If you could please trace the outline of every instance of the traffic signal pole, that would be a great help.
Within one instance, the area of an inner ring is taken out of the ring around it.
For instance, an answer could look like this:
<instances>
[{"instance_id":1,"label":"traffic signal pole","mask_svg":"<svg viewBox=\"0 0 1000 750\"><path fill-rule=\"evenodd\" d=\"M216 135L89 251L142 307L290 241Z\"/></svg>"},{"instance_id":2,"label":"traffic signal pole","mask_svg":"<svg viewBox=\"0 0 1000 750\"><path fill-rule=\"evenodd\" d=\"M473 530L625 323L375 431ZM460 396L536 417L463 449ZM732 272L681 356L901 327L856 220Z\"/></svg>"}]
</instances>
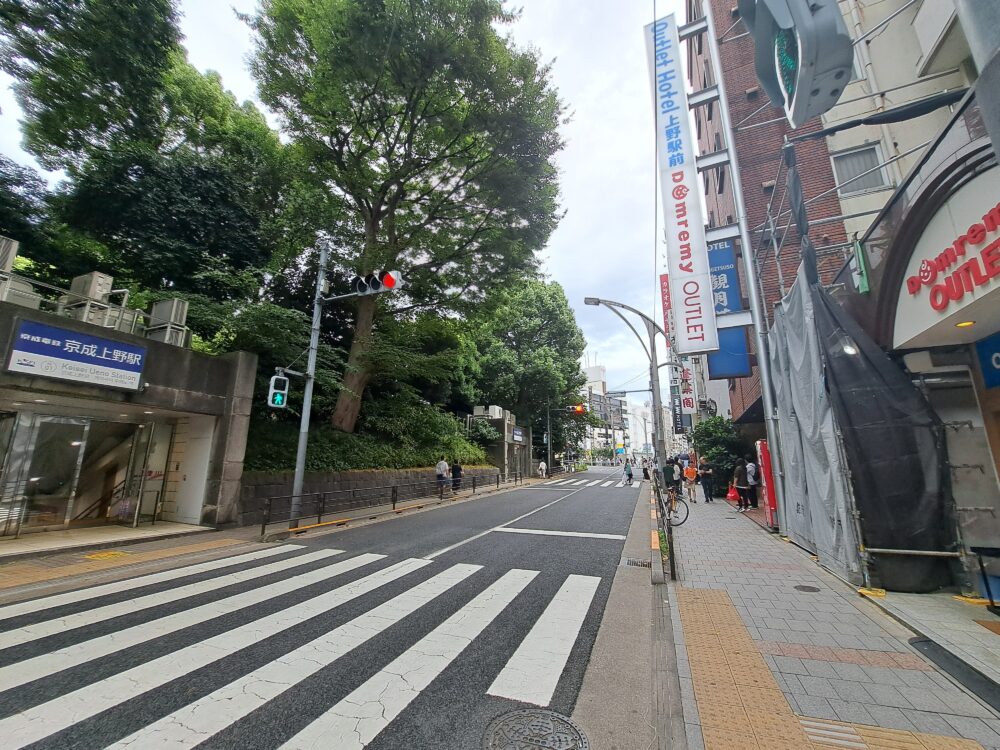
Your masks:
<instances>
[{"instance_id":1,"label":"traffic signal pole","mask_svg":"<svg viewBox=\"0 0 1000 750\"><path fill-rule=\"evenodd\" d=\"M307 362L304 391L293 483L289 528L298 528L298 516L301 512L301 498L303 486L314 383L323 305L325 300L323 296L326 285L326 268L328 257L327 242L321 241L316 287L314 297L313 313Z\"/></svg>"}]
</instances>

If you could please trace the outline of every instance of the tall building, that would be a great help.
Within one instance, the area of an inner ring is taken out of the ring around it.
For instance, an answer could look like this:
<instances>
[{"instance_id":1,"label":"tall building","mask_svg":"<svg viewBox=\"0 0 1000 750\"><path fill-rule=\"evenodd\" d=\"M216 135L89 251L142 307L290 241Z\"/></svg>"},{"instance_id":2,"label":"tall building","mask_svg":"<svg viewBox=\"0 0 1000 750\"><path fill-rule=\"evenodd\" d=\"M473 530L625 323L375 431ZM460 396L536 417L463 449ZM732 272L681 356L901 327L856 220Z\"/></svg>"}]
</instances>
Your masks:
<instances>
[{"instance_id":1,"label":"tall building","mask_svg":"<svg viewBox=\"0 0 1000 750\"><path fill-rule=\"evenodd\" d=\"M584 373L587 379L582 395L588 407L589 412L602 420L603 425L588 427L584 446L585 450L602 449L623 449L626 453L632 450L632 436L629 429L629 413L627 400L620 398L615 398L607 396L606 368L600 364L584 368Z\"/></svg>"}]
</instances>

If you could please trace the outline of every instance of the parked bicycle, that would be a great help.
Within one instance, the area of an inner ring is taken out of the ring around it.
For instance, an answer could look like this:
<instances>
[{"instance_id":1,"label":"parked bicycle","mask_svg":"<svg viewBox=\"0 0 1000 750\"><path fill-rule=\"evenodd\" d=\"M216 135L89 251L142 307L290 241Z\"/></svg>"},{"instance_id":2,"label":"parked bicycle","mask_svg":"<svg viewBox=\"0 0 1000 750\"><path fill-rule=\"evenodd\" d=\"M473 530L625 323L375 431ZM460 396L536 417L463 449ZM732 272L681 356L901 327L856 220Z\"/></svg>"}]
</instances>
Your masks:
<instances>
[{"instance_id":1,"label":"parked bicycle","mask_svg":"<svg viewBox=\"0 0 1000 750\"><path fill-rule=\"evenodd\" d=\"M670 486L665 489L666 495L666 499L663 504L664 508L664 517L667 524L671 526L679 526L686 522L689 514L689 505L680 497L680 493L675 486Z\"/></svg>"}]
</instances>

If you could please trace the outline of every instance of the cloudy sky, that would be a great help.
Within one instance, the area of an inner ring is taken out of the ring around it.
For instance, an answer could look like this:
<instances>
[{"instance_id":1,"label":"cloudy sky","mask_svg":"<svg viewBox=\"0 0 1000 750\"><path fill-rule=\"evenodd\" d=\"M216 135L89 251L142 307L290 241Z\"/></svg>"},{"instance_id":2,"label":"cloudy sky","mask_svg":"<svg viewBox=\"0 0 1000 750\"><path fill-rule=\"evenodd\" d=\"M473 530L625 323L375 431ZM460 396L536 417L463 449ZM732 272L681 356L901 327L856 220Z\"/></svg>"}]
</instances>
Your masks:
<instances>
[{"instance_id":1,"label":"cloudy sky","mask_svg":"<svg viewBox=\"0 0 1000 750\"><path fill-rule=\"evenodd\" d=\"M585 0L524 0L521 18L511 30L517 44L534 46L545 60L553 61L553 80L572 117L562 132L567 145L560 157L562 201L566 214L544 254L544 266L550 277L563 285L587 339L589 364L605 364L609 388L642 388L648 383L648 362L633 334L607 309L583 306L584 296L597 296L622 301L661 319L655 301L654 252L654 185L653 118L642 31L655 13L683 12L681 0L623 0L614 3ZM182 28L191 62L199 68L216 70L239 99L256 99L255 84L246 72L245 59L252 45L249 31L235 16L235 11L251 12L257 0L181 0ZM0 77L0 152L24 163L34 163L19 147L18 110L6 78Z\"/></svg>"}]
</instances>

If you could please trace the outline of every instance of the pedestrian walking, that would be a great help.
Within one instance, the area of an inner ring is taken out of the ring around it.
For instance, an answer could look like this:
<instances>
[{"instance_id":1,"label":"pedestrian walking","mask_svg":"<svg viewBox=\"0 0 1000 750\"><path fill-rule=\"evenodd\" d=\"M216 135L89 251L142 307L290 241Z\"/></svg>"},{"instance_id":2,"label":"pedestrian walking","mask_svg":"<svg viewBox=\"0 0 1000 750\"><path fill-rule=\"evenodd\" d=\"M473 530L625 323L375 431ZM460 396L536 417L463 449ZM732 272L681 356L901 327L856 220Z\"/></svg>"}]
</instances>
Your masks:
<instances>
[{"instance_id":1,"label":"pedestrian walking","mask_svg":"<svg viewBox=\"0 0 1000 750\"><path fill-rule=\"evenodd\" d=\"M451 466L452 488L453 492L457 492L461 489L462 479L464 475L464 470L457 458Z\"/></svg>"},{"instance_id":2,"label":"pedestrian walking","mask_svg":"<svg viewBox=\"0 0 1000 750\"><path fill-rule=\"evenodd\" d=\"M673 484L675 489L679 494L681 489L682 475L682 467L679 460L675 460L672 467Z\"/></svg>"},{"instance_id":3,"label":"pedestrian walking","mask_svg":"<svg viewBox=\"0 0 1000 750\"><path fill-rule=\"evenodd\" d=\"M650 480L650 464L649 460L644 458L642 462L643 480Z\"/></svg>"},{"instance_id":4,"label":"pedestrian walking","mask_svg":"<svg viewBox=\"0 0 1000 750\"><path fill-rule=\"evenodd\" d=\"M543 460L539 462L538 469L538 473L540 478L546 478L547 474L547 470L548 468L546 462Z\"/></svg>"},{"instance_id":5,"label":"pedestrian walking","mask_svg":"<svg viewBox=\"0 0 1000 750\"><path fill-rule=\"evenodd\" d=\"M733 485L739 495L737 512L742 513L749 509L749 486L747 476L746 461L740 457L737 462L732 479Z\"/></svg>"},{"instance_id":6,"label":"pedestrian walking","mask_svg":"<svg viewBox=\"0 0 1000 750\"><path fill-rule=\"evenodd\" d=\"M447 485L450 468L443 455L436 466L436 476L439 490L443 490Z\"/></svg>"},{"instance_id":7,"label":"pedestrian walking","mask_svg":"<svg viewBox=\"0 0 1000 750\"><path fill-rule=\"evenodd\" d=\"M624 466L623 475L624 483L629 486L632 486L633 480L633 469L630 461L626 459Z\"/></svg>"},{"instance_id":8,"label":"pedestrian walking","mask_svg":"<svg viewBox=\"0 0 1000 750\"><path fill-rule=\"evenodd\" d=\"M748 499L750 507L755 509L758 508L758 487L760 482L758 465L756 464L752 455L747 455L747 463Z\"/></svg>"},{"instance_id":9,"label":"pedestrian walking","mask_svg":"<svg viewBox=\"0 0 1000 750\"><path fill-rule=\"evenodd\" d=\"M713 494L714 486L713 469L704 455L699 460L699 464L698 468L699 478L704 494L705 502L709 503L713 502Z\"/></svg>"},{"instance_id":10,"label":"pedestrian walking","mask_svg":"<svg viewBox=\"0 0 1000 750\"><path fill-rule=\"evenodd\" d=\"M685 486L688 500L691 503L696 503L696 486L698 475L697 469L693 465L689 463L684 469Z\"/></svg>"}]
</instances>

